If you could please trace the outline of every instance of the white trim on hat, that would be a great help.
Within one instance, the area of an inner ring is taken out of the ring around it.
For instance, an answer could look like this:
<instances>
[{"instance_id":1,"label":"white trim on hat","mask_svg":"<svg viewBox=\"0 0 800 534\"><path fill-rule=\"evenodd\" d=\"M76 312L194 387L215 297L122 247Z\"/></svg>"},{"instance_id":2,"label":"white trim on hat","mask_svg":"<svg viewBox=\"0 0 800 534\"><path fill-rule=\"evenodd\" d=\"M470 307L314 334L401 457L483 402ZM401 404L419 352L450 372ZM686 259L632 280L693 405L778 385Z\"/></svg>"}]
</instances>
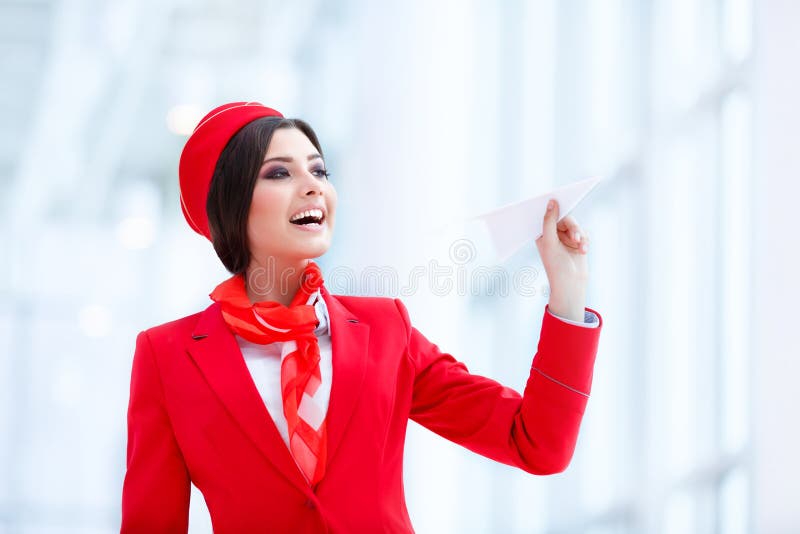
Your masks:
<instances>
[{"instance_id":1,"label":"white trim on hat","mask_svg":"<svg viewBox=\"0 0 800 534\"><path fill-rule=\"evenodd\" d=\"M225 112L231 110L249 106L253 105L257 105L262 107L266 107L261 104L257 102L247 102L240 105L230 107L220 111L209 117L208 117L197 125L193 131L194 134L198 129L212 119Z\"/></svg>"},{"instance_id":2,"label":"white trim on hat","mask_svg":"<svg viewBox=\"0 0 800 534\"><path fill-rule=\"evenodd\" d=\"M179 197L184 214L189 220L194 230L195 228L198 233L202 233L202 230L198 224L194 220L191 215L190 211L187 206L181 191L179 191Z\"/></svg>"}]
</instances>

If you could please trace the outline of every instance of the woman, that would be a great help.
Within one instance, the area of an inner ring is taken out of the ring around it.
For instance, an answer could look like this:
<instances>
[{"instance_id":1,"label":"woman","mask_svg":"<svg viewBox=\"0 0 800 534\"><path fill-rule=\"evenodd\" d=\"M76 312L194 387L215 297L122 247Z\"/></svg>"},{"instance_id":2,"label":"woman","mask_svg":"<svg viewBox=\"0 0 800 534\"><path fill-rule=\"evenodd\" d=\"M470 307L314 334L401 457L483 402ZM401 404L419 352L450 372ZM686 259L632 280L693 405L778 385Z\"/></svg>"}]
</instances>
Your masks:
<instances>
[{"instance_id":1,"label":"woman","mask_svg":"<svg viewBox=\"0 0 800 534\"><path fill-rule=\"evenodd\" d=\"M232 277L218 285L210 295L213 303L204 311L139 333L133 363L128 421L127 471L122 494L122 532L187 532L190 482L203 492L216 533L273 532L413 532L404 500L402 476L403 445L409 417L444 437L490 458L537 475L564 471L571 458L590 388L602 318L584 307L587 278L586 237L572 217L559 221L557 204L545 214L543 235L537 242L552 290L524 396L488 378L475 375L413 327L400 299L331 295L324 286L321 271L312 260L328 250L336 215L336 190L328 180L322 150L314 132L304 121L284 119L281 114L260 104L238 102L216 108L203 119L187 142L179 162L182 210L191 228L208 238Z\"/></svg>"}]
</instances>

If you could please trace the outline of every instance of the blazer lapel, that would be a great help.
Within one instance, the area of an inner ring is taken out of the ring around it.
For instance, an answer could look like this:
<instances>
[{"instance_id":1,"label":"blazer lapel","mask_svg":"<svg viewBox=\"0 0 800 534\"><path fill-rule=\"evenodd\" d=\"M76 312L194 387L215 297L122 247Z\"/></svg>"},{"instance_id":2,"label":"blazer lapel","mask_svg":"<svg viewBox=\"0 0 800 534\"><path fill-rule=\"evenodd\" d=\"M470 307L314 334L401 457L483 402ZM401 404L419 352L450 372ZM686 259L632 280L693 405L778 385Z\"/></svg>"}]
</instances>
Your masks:
<instances>
[{"instance_id":1,"label":"blazer lapel","mask_svg":"<svg viewBox=\"0 0 800 534\"><path fill-rule=\"evenodd\" d=\"M203 312L186 346L189 353L205 376L207 381L244 433L283 476L302 489L308 490L309 487L270 416L248 370L236 340L224 322L218 303L214 303Z\"/></svg>"},{"instance_id":2,"label":"blazer lapel","mask_svg":"<svg viewBox=\"0 0 800 534\"><path fill-rule=\"evenodd\" d=\"M332 386L326 422L328 437L328 450L327 463L331 462L343 438L362 390L367 364L368 347L370 327L351 312L333 295L331 295L323 284L321 293L328 309L332 351L332 365L333 369Z\"/></svg>"},{"instance_id":3,"label":"blazer lapel","mask_svg":"<svg viewBox=\"0 0 800 534\"><path fill-rule=\"evenodd\" d=\"M306 492L309 487L270 416L248 370L234 336L225 324L218 304L214 303L203 312L186 345L187 350L220 400L244 433L285 478ZM343 438L362 390L366 370L370 327L351 312L323 285L320 290L328 310L332 352L333 378L326 423L328 436L328 464L332 460Z\"/></svg>"}]
</instances>

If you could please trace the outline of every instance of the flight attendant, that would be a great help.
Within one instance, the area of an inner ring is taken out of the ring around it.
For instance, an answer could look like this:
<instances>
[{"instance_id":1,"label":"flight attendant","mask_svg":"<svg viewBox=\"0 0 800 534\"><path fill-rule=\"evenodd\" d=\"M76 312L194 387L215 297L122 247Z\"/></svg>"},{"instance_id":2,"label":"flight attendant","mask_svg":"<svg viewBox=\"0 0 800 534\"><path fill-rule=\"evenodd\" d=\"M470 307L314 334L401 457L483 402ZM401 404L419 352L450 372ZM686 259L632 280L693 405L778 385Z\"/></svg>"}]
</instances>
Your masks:
<instances>
[{"instance_id":1,"label":"flight attendant","mask_svg":"<svg viewBox=\"0 0 800 534\"><path fill-rule=\"evenodd\" d=\"M404 440L409 419L481 455L536 475L562 472L570 462L589 395L601 324L600 315L584 306L587 281L587 235L570 216L559 221L557 202L544 216L544 234L536 242L551 288L537 348L523 395L487 377L474 375L415 328L401 299L329 294L320 268L313 260L328 251L335 224L337 198L317 136L308 124L255 102L236 102L217 107L200 122L182 150L179 171L182 212L192 229L209 239L231 276L212 289L206 310L139 332L133 362L128 413L127 469L122 492L122 533L187 533L191 482L204 494L215 533L295 532L308 533L413 532L405 502L402 474Z\"/></svg>"}]
</instances>

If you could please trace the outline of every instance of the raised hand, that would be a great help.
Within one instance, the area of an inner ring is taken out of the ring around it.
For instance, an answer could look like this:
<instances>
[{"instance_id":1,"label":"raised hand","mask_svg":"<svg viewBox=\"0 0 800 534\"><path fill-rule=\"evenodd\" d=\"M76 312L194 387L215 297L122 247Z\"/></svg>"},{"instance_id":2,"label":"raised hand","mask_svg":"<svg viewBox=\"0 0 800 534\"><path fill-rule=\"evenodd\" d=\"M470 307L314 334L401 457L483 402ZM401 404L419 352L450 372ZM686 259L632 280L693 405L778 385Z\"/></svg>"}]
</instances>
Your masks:
<instances>
[{"instance_id":1,"label":"raised hand","mask_svg":"<svg viewBox=\"0 0 800 534\"><path fill-rule=\"evenodd\" d=\"M578 321L583 321L588 279L588 263L587 259L589 239L587 234L572 216L567 216L558 221L559 207L556 199L551 199L544 217L542 236L535 241L545 269L551 290L549 304L550 311L559 316Z\"/></svg>"}]
</instances>

